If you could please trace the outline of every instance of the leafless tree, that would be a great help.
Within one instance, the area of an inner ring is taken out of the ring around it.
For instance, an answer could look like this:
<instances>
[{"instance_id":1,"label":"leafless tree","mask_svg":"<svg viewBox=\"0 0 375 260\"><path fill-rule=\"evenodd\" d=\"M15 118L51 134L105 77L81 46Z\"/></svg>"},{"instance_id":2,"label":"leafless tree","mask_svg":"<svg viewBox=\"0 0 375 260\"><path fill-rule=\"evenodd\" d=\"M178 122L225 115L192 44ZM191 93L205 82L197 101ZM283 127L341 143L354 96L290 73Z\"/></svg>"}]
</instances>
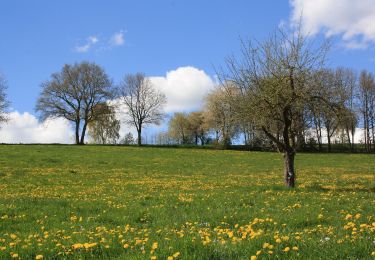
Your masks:
<instances>
[{"instance_id":1,"label":"leafless tree","mask_svg":"<svg viewBox=\"0 0 375 260\"><path fill-rule=\"evenodd\" d=\"M145 125L154 124L159 125L164 118L163 106L166 104L166 96L155 88L152 84L149 78L145 77L145 75L141 73L136 73L138 74L125 76L119 87L120 98L127 109L126 113L128 117L125 123L132 125L136 128L138 136L137 142L139 146L142 144L142 129Z\"/></svg>"},{"instance_id":2,"label":"leafless tree","mask_svg":"<svg viewBox=\"0 0 375 260\"><path fill-rule=\"evenodd\" d=\"M113 90L111 82L108 77L103 68L93 63L85 62L72 65L65 65L61 71L51 75L51 79L41 84L42 89L36 107L36 111L40 113L40 117L43 121L49 118L64 118L75 124L75 140L76 144L84 144L86 130L89 123L96 120L104 110L96 110L97 105L105 102L113 97Z\"/></svg>"}]
</instances>

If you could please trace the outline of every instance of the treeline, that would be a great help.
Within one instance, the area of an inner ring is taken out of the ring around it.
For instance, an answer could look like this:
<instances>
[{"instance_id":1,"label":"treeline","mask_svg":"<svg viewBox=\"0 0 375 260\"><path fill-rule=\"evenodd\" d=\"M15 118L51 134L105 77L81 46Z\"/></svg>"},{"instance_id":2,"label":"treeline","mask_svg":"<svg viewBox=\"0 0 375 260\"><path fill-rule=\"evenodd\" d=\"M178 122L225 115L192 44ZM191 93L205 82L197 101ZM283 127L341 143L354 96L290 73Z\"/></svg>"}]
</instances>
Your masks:
<instances>
[{"instance_id":1,"label":"treeline","mask_svg":"<svg viewBox=\"0 0 375 260\"><path fill-rule=\"evenodd\" d=\"M363 70L358 74L353 69L343 68L323 69L312 72L314 94L317 98L306 104L305 108L301 111L298 121L300 131L296 135L297 149L301 150L332 151L332 149L348 150L353 151L358 150L370 152L375 150L375 81L373 73ZM240 112L244 109L238 105L242 94L227 82L220 86L206 96L204 110L187 113L176 113L170 118L168 131L158 134L156 138L157 144L189 144L202 145L211 144L219 147L226 148L234 144L245 144L249 149L264 150L277 149L274 143L270 141L263 131L253 124L250 116ZM282 137L281 127L275 126L276 136ZM359 141L355 140L355 136L360 136ZM250 108L249 113L253 113Z\"/></svg>"}]
</instances>

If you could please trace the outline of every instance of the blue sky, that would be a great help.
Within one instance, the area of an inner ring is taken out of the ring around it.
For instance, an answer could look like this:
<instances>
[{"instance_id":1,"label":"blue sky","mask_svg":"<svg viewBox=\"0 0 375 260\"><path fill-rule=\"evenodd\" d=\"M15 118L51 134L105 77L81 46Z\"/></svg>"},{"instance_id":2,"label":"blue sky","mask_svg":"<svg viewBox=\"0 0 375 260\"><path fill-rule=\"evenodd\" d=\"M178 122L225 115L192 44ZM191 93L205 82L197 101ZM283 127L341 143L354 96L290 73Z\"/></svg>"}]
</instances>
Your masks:
<instances>
[{"instance_id":1,"label":"blue sky","mask_svg":"<svg viewBox=\"0 0 375 260\"><path fill-rule=\"evenodd\" d=\"M226 55L239 53L239 37L263 39L281 23L290 23L303 13L308 29L317 37L332 36L334 40L329 59L329 66L347 66L359 70L365 68L373 72L375 57L374 45L375 33L372 25L364 26L365 21L355 26L358 17L364 12L369 22L373 21L375 10L371 6L365 10L356 10L348 0L341 0L342 5L332 9L327 3L336 0L296 0L292 1L280 0L190 1L165 0L157 1L106 1L84 0L52 1L42 0L36 1L2 0L0 4L0 70L5 76L9 84L8 95L12 105L12 111L34 114L34 106L40 90L40 83L48 79L51 73L59 71L64 64L78 62L84 60L93 61L102 66L113 80L117 83L126 73L143 72L150 76L167 77L165 73L189 66L203 72L209 77L214 78L214 65L221 65ZM347 14L354 10L347 20L340 12Z\"/></svg>"}]
</instances>

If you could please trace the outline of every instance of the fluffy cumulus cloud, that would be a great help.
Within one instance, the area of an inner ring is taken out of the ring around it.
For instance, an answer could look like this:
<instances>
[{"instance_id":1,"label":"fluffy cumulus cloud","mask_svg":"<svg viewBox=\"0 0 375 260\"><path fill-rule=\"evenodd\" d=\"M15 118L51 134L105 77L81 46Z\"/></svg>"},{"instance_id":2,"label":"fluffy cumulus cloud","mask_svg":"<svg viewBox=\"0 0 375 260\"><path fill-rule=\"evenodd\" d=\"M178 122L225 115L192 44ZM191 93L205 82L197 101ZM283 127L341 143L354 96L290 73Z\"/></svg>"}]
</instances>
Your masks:
<instances>
[{"instance_id":1,"label":"fluffy cumulus cloud","mask_svg":"<svg viewBox=\"0 0 375 260\"><path fill-rule=\"evenodd\" d=\"M62 119L58 119L50 120L44 123L39 122L37 118L33 115L29 113L20 113L16 111L9 114L9 120L7 123L3 124L0 130L0 142L3 143L73 143L73 132L70 125L66 120Z\"/></svg>"},{"instance_id":2,"label":"fluffy cumulus cloud","mask_svg":"<svg viewBox=\"0 0 375 260\"><path fill-rule=\"evenodd\" d=\"M313 35L322 31L324 32L326 36L332 36L339 35L342 39L346 47L354 49L365 48L370 44L375 43L375 4L374 0L363 0L359 1L347 0L290 0L290 4L292 8L291 19L292 23L297 23L301 20L303 27L303 31Z\"/></svg>"},{"instance_id":3,"label":"fluffy cumulus cloud","mask_svg":"<svg viewBox=\"0 0 375 260\"><path fill-rule=\"evenodd\" d=\"M196 69L198 68L187 66L189 67L180 67L175 70L167 72L165 76L161 77L150 77L150 79L156 88L166 94L167 100L167 104L165 108L166 112L190 111L200 109L202 108L204 98L210 89L211 90L214 86L214 80L202 70Z\"/></svg>"}]
</instances>

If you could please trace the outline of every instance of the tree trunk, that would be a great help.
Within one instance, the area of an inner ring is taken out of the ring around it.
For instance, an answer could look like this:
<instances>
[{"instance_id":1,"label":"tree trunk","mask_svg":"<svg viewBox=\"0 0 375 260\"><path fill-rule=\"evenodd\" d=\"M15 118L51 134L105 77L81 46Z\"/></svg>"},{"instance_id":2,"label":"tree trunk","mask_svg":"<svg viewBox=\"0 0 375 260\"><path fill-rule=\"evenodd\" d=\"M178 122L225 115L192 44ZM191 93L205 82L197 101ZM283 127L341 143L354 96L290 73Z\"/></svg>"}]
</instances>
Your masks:
<instances>
[{"instance_id":1,"label":"tree trunk","mask_svg":"<svg viewBox=\"0 0 375 260\"><path fill-rule=\"evenodd\" d=\"M87 126L87 122L85 121L82 131L81 136L80 143L78 144L83 145L84 145L84 140Z\"/></svg>"},{"instance_id":2,"label":"tree trunk","mask_svg":"<svg viewBox=\"0 0 375 260\"><path fill-rule=\"evenodd\" d=\"M80 122L78 121L74 122L76 123L75 132L75 141L76 139L75 143L78 144L79 144L80 140L79 138L79 134Z\"/></svg>"},{"instance_id":3,"label":"tree trunk","mask_svg":"<svg viewBox=\"0 0 375 260\"><path fill-rule=\"evenodd\" d=\"M141 146L142 145L141 134L141 128L138 130L137 131L138 137L137 142L138 146Z\"/></svg>"},{"instance_id":4,"label":"tree trunk","mask_svg":"<svg viewBox=\"0 0 375 260\"><path fill-rule=\"evenodd\" d=\"M285 168L284 175L285 186L292 188L295 186L295 174L294 163L295 153L293 152L285 152L284 155Z\"/></svg>"}]
</instances>

